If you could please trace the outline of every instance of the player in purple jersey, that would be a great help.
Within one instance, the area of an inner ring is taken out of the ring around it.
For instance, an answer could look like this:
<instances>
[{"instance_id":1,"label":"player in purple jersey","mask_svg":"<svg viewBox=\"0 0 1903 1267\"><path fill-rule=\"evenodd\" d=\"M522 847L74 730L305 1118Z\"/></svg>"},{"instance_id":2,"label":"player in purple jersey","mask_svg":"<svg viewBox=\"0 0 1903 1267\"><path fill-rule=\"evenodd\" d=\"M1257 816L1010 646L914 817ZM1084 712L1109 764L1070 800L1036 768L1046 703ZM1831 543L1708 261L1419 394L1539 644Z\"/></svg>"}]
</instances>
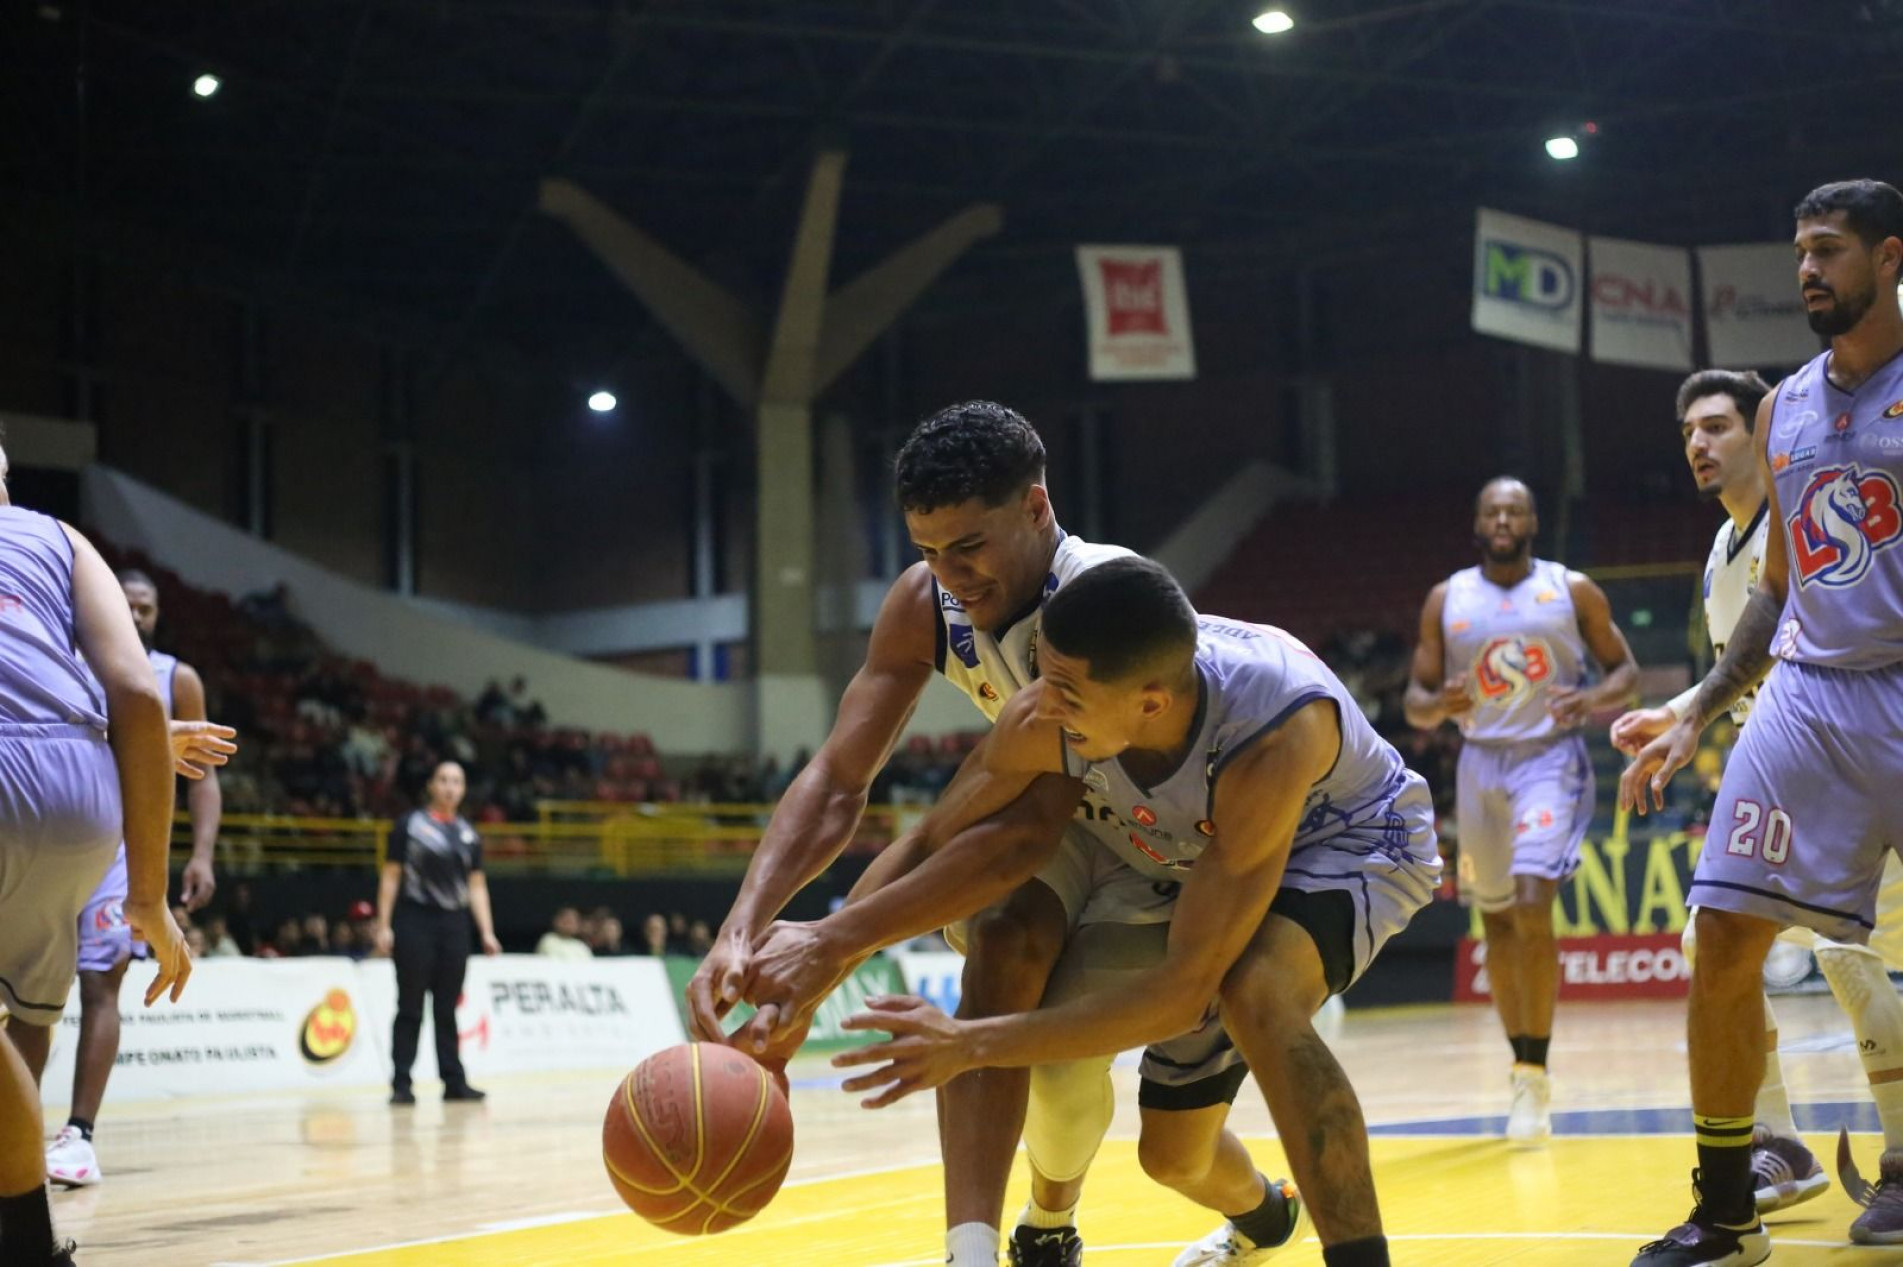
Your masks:
<instances>
[{"instance_id":1,"label":"player in purple jersey","mask_svg":"<svg viewBox=\"0 0 1903 1267\"><path fill-rule=\"evenodd\" d=\"M144 955L144 948L132 942L121 908L125 892L124 861L117 861L81 915L79 966L81 1012L68 1121L47 1149L49 1179L64 1187L92 1186L104 1178L94 1145L94 1126L117 1055L120 1039L119 990L130 959ZM190 666L153 648L161 609L156 585L144 572L128 568L117 575L140 638L156 671L171 720L196 723L206 721L205 689L200 675ZM179 899L191 912L203 908L216 890L212 864L223 802L215 768L188 783L187 796L193 836L193 852L181 875Z\"/></svg>"},{"instance_id":2,"label":"player in purple jersey","mask_svg":"<svg viewBox=\"0 0 1903 1267\"><path fill-rule=\"evenodd\" d=\"M1095 794L1115 811L1128 841L1113 851L1126 865L1158 868L1181 883L1162 961L1109 987L1025 1014L954 1022L917 997L879 998L848 1027L891 1032L893 1039L835 1059L842 1066L891 1062L844 1084L877 1108L975 1067L1038 1065L1170 1039L1198 1022L1211 998L1264 1095L1330 1267L1369 1267L1389 1261L1358 1097L1311 1021L1326 999L1346 988L1431 895L1440 875L1429 791L1369 724L1345 686L1300 643L1278 630L1198 617L1166 569L1129 557L1100 564L1059 591L1047 606L1043 678L1015 697L946 797L946 813L971 822L1038 781L1056 781L1075 803ZM1178 1267L1257 1264L1290 1240L1289 1203L1277 1234L1265 1240L1236 1219L1176 1260Z\"/></svg>"},{"instance_id":3,"label":"player in purple jersey","mask_svg":"<svg viewBox=\"0 0 1903 1267\"><path fill-rule=\"evenodd\" d=\"M11 506L4 487L5 459L0 453L0 894L0 999L9 1011L8 1041L0 1041L0 1262L16 1267L71 1263L71 1250L53 1244L38 1090L19 1045L44 1050L72 983L77 915L123 838L130 855L127 919L150 944L159 969L145 999L148 1005L168 989L176 1001L190 974L190 959L164 899L173 794L172 763L162 699L113 574L83 536L50 518Z\"/></svg>"},{"instance_id":4,"label":"player in purple jersey","mask_svg":"<svg viewBox=\"0 0 1903 1267\"><path fill-rule=\"evenodd\" d=\"M1427 730L1454 719L1463 731L1457 803L1459 873L1462 894L1481 911L1491 992L1513 1054L1507 1137L1518 1144L1540 1144L1550 1135L1550 1082L1546 1064L1560 979L1551 913L1558 885L1573 873L1593 808L1593 779L1580 726L1593 711L1627 702L1634 694L1638 670L1602 590L1586 576L1531 555L1539 523L1532 491L1519 480L1501 476L1486 484L1476 500L1474 535L1481 548L1481 564L1455 574L1431 590L1423 609L1405 706L1410 723ZM1589 656L1602 673L1597 685L1585 684Z\"/></svg>"},{"instance_id":5,"label":"player in purple jersey","mask_svg":"<svg viewBox=\"0 0 1903 1267\"><path fill-rule=\"evenodd\" d=\"M1688 1046L1697 1165L1691 1218L1638 1252L1634 1267L1762 1263L1771 1243L1754 1209L1750 1162L1754 1095L1763 1072L1761 972L1767 951L1783 927L1801 924L1838 943L1867 944L1886 857L1903 846L1903 804L1894 793L1903 763L1903 504L1903 327L1896 289L1903 266L1903 193L1878 181L1826 184L1805 197L1795 210L1797 275L1811 327L1830 338L1830 349L1781 383L1760 407L1754 431L1772 524L1759 581L1718 663L1700 686L1684 717L1643 748L1621 779L1621 804L1642 813L1661 802L1665 782L1692 759L1702 730L1770 673L1727 765L1688 898L1695 904L1698 946L1688 1004ZM1903 1244L1903 1150L1887 1145L1874 1189L1848 1168L1845 1188L1868 1207L1852 1227L1852 1238L1864 1243Z\"/></svg>"}]
</instances>

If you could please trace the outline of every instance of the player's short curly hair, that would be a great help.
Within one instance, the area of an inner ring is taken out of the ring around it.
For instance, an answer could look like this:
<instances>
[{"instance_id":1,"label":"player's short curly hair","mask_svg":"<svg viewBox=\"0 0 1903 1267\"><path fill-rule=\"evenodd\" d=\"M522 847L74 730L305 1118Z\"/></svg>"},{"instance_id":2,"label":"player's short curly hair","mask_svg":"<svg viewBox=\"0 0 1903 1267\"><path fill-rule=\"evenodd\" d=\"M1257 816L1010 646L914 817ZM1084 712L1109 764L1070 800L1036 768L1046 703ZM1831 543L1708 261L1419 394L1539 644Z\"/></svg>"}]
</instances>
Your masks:
<instances>
[{"instance_id":1,"label":"player's short curly hair","mask_svg":"<svg viewBox=\"0 0 1903 1267\"><path fill-rule=\"evenodd\" d=\"M1039 632L1048 646L1060 654L1085 660L1090 679L1101 682L1124 682L1138 675L1186 665L1194 657L1198 630L1196 613L1176 580L1161 564L1136 555L1109 560L1083 571L1053 594L1044 607Z\"/></svg>"},{"instance_id":2,"label":"player's short curly hair","mask_svg":"<svg viewBox=\"0 0 1903 1267\"><path fill-rule=\"evenodd\" d=\"M1794 208L1794 218L1798 220L1813 219L1837 212L1843 212L1846 225L1870 248L1891 237L1903 238L1903 194L1887 183L1868 179L1856 179L1823 185L1808 193Z\"/></svg>"},{"instance_id":3,"label":"player's short curly hair","mask_svg":"<svg viewBox=\"0 0 1903 1267\"><path fill-rule=\"evenodd\" d=\"M971 401L943 408L920 423L902 447L895 461L896 498L902 511L927 512L976 498L995 508L1044 478L1046 453L1038 433L1019 412L991 401Z\"/></svg>"}]
</instances>

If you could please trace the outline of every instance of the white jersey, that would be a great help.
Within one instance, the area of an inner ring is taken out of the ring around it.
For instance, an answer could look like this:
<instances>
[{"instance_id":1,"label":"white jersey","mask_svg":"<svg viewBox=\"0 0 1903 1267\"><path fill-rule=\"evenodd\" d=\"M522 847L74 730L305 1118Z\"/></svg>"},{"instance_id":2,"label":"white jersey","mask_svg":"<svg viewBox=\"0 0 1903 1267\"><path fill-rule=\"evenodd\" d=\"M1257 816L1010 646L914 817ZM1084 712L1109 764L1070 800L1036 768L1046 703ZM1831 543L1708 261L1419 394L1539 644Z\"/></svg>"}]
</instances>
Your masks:
<instances>
[{"instance_id":1,"label":"white jersey","mask_svg":"<svg viewBox=\"0 0 1903 1267\"><path fill-rule=\"evenodd\" d=\"M1760 507L1746 529L1741 533L1729 518L1719 527L1703 575L1703 600L1707 629L1715 657L1722 657L1732 633L1743 614L1759 577L1768 534L1768 501ZM1734 722L1742 724L1748 714L1757 689L1753 688L1733 704L1729 714ZM1671 702L1675 714L1688 709L1697 686Z\"/></svg>"},{"instance_id":2,"label":"white jersey","mask_svg":"<svg viewBox=\"0 0 1903 1267\"><path fill-rule=\"evenodd\" d=\"M1037 678L1037 645L1043 605L1067 580L1100 563L1132 553L1122 547L1092 544L1060 531L1059 544L1043 588L1034 603L995 632L974 628L956 597L940 588L934 578L933 593L938 608L936 666L949 682L964 692L989 720L995 722L1009 698Z\"/></svg>"}]
</instances>

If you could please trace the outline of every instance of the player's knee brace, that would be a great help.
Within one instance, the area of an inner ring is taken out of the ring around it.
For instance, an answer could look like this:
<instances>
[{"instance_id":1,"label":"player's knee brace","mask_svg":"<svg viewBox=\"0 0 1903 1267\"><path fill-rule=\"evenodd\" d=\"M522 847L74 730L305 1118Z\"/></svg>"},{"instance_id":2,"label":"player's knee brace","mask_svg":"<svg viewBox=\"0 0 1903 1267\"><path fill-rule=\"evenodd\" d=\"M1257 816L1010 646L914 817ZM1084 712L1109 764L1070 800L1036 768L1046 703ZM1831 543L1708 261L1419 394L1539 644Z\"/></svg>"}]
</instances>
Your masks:
<instances>
[{"instance_id":1,"label":"player's knee brace","mask_svg":"<svg viewBox=\"0 0 1903 1267\"><path fill-rule=\"evenodd\" d=\"M1088 1169L1110 1125L1114 1109L1114 1096L1109 1073L1111 1058L1103 1057L1033 1068L1023 1144L1037 1173L1055 1182L1068 1182L1082 1176Z\"/></svg>"},{"instance_id":2,"label":"player's knee brace","mask_svg":"<svg viewBox=\"0 0 1903 1267\"><path fill-rule=\"evenodd\" d=\"M1859 1051L1867 1067L1890 1068L1903 1062L1903 1007L1881 957L1866 946L1829 941L1819 938L1814 949L1815 958L1836 999L1851 1021L1859 1044Z\"/></svg>"}]
</instances>

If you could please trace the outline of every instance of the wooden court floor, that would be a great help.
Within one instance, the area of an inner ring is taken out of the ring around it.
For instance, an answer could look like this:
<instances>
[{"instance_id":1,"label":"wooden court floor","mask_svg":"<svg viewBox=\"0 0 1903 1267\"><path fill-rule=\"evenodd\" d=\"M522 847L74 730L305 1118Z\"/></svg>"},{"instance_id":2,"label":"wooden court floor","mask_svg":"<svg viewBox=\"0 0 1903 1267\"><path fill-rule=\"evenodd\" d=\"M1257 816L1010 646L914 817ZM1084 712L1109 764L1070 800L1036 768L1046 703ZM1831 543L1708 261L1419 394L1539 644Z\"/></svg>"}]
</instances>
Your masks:
<instances>
[{"instance_id":1,"label":"wooden court floor","mask_svg":"<svg viewBox=\"0 0 1903 1267\"><path fill-rule=\"evenodd\" d=\"M54 1199L62 1233L77 1238L87 1267L178 1264L496 1265L636 1263L661 1267L809 1264L818 1267L926 1267L943 1261L934 1117L928 1097L874 1115L829 1085L831 1070L819 1061L794 1066L798 1152L788 1188L762 1217L724 1236L692 1241L656 1232L619 1208L599 1165L599 1119L620 1073L498 1080L483 1106L443 1105L422 1087L419 1107L395 1111L369 1092L185 1102L105 1108L97 1133L105 1184ZM1505 1045L1490 1012L1471 1006L1351 1013L1332 1040L1357 1086L1374 1133L1377 1181L1397 1264L1624 1265L1637 1245L1683 1218L1691 1202L1681 1004L1648 1002L1563 1007L1554 1046L1556 1138L1546 1150L1512 1151L1498 1137L1507 1102ZM1210 1215L1149 1183L1135 1162L1135 1072L1118 1068L1119 1116L1087 1188L1081 1221L1088 1262L1113 1267L1169 1263L1182 1245L1215 1225ZM1879 1143L1847 1024L1827 998L1798 998L1781 1003L1786 1076L1813 1149L1830 1164L1837 1122L1850 1123L1866 1175L1874 1172ZM1776 1264L1903 1262L1903 1251L1851 1247L1846 1232L1856 1210L1834 1185L1828 1194L1774 1220ZM1268 1173L1283 1165L1261 1099L1251 1084L1239 1099L1235 1121ZM1319 1264L1314 1240L1279 1254L1277 1263ZM1024 1198L1021 1160L1011 1208Z\"/></svg>"}]
</instances>

